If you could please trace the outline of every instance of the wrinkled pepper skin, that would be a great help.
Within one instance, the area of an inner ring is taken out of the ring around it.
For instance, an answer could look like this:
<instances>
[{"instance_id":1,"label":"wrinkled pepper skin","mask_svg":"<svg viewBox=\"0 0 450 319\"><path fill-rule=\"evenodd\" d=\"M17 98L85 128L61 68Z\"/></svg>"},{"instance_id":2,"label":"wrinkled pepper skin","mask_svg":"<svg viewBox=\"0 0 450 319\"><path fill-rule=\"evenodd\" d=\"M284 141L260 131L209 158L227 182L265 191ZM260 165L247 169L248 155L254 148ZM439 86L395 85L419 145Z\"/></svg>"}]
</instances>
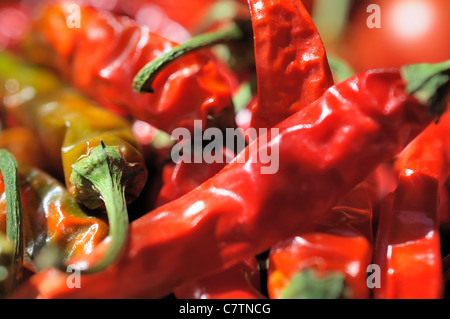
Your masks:
<instances>
[{"instance_id":1,"label":"wrinkled pepper skin","mask_svg":"<svg viewBox=\"0 0 450 319\"><path fill-rule=\"evenodd\" d=\"M64 263L77 255L88 255L108 236L108 226L103 220L87 215L64 187L63 185L47 174L40 170L18 162L19 177L24 219L24 248L25 252L24 259L25 266L32 271L36 271L36 258L45 246L52 246L58 249L58 256ZM0 232L6 233L6 196L0 195ZM0 194L4 194L4 181L0 177Z\"/></svg>"},{"instance_id":2,"label":"wrinkled pepper skin","mask_svg":"<svg viewBox=\"0 0 450 319\"><path fill-rule=\"evenodd\" d=\"M371 295L366 282L367 276L367 266L372 262L373 250L372 213L370 199L364 185L361 184L344 197L334 208L324 215L320 222L312 230L276 244L271 249L269 257L269 268L268 287L269 297L273 299L281 299L283 292L290 283L293 276L305 270L315 269L320 277L332 273L341 275L344 281L345 298L352 299L367 299Z\"/></svg>"},{"instance_id":3,"label":"wrinkled pepper skin","mask_svg":"<svg viewBox=\"0 0 450 319\"><path fill-rule=\"evenodd\" d=\"M205 128L212 120L215 126L218 122L225 127L234 127L234 110L231 99L230 83L231 73L210 54L203 52L193 53L176 61L162 71L156 78L153 84L154 94L140 94L132 89L133 79L141 68L158 56L174 48L178 44L149 31L146 27L137 25L135 21L125 16L117 16L105 11L98 11L89 7L80 7L81 24L79 28L68 28L64 4L45 6L41 15L33 26L33 32L24 45L24 53L31 61L43 64L54 68L79 90L102 105L124 116L131 116L135 119L142 120L170 134L174 128L182 126L190 128L193 124L192 120L201 119Z\"/></svg>"},{"instance_id":4,"label":"wrinkled pepper skin","mask_svg":"<svg viewBox=\"0 0 450 319\"><path fill-rule=\"evenodd\" d=\"M270 128L314 101L322 95L333 83L333 76L330 69L323 43L312 19L300 0L249 0L254 34L254 47L258 86L258 103L253 107L252 127L259 128Z\"/></svg>"},{"instance_id":5,"label":"wrinkled pepper skin","mask_svg":"<svg viewBox=\"0 0 450 319\"><path fill-rule=\"evenodd\" d=\"M176 288L173 292L177 299L266 299L259 291L260 287L260 275L258 262L255 257L251 257L238 264L227 269L200 279L196 281L193 281Z\"/></svg>"},{"instance_id":6,"label":"wrinkled pepper skin","mask_svg":"<svg viewBox=\"0 0 450 319\"><path fill-rule=\"evenodd\" d=\"M102 141L108 146L117 148L125 160L127 177L126 196L128 202L132 202L140 193L144 187L147 176L144 160L129 123L104 109L97 106L70 88L64 87L48 73L44 70L23 64L18 60L12 59L6 55L0 55L0 85L14 82L14 88L4 92L4 105L7 112L12 115L23 125L32 129L35 133L57 175L65 178L67 189L81 202L89 208L93 209L101 207L103 203L102 199L95 195L93 196L89 190L85 191L76 187L70 177L74 164L81 158L85 156ZM34 93L28 97L23 95L32 88ZM39 83L40 79L47 79L43 84Z\"/></svg>"},{"instance_id":7,"label":"wrinkled pepper skin","mask_svg":"<svg viewBox=\"0 0 450 319\"><path fill-rule=\"evenodd\" d=\"M81 289L68 289L66 283L67 275L51 268L34 276L17 296L25 298L86 298L161 297L171 292L174 288L195 278L233 265L248 257L264 252L276 243L308 229L317 222L337 203L340 198L363 180L378 165L394 157L433 120L423 105L405 91L405 83L397 69L370 71L353 77L330 88L322 97L278 125L280 133L267 143L258 143L262 136L253 142L219 173L186 195L154 210L131 223L129 246L118 263L101 273L81 277ZM261 174L262 163L258 160L257 155L279 146L279 170L274 174ZM90 264L99 257L91 255L81 261Z\"/></svg>"},{"instance_id":8,"label":"wrinkled pepper skin","mask_svg":"<svg viewBox=\"0 0 450 319\"><path fill-rule=\"evenodd\" d=\"M374 289L374 297L378 299L430 299L442 298L444 282L441 257L439 210L442 187L443 182L448 179L448 173L446 169L449 163L445 153L449 140L448 136L450 128L450 115L447 111L441 118L437 125L433 123L412 142L407 147L396 160L394 167L398 173L399 179L398 185L394 191L388 195L382 205L378 229L374 262L381 267L381 278L380 287Z\"/></svg>"}]
</instances>

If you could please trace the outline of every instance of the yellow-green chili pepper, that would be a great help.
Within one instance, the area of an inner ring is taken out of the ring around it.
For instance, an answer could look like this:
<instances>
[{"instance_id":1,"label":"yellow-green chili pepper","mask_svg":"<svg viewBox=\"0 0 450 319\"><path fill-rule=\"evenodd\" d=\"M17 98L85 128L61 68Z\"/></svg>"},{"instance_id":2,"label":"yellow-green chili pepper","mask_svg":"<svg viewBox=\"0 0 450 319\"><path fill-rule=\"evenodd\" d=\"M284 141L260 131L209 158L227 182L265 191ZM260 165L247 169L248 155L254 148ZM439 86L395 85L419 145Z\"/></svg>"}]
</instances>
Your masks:
<instances>
[{"instance_id":1,"label":"yellow-green chili pepper","mask_svg":"<svg viewBox=\"0 0 450 319\"><path fill-rule=\"evenodd\" d=\"M127 240L128 224L127 204L135 200L144 187L148 175L145 163L129 123L95 104L71 88L64 85L48 71L26 64L4 53L0 53L0 85L4 90L0 93L6 112L14 117L23 125L32 128L53 166L52 174L63 177L67 188L78 201L90 209L107 208L111 241L108 253L100 263L87 271L96 271L103 270L120 255Z\"/></svg>"}]
</instances>

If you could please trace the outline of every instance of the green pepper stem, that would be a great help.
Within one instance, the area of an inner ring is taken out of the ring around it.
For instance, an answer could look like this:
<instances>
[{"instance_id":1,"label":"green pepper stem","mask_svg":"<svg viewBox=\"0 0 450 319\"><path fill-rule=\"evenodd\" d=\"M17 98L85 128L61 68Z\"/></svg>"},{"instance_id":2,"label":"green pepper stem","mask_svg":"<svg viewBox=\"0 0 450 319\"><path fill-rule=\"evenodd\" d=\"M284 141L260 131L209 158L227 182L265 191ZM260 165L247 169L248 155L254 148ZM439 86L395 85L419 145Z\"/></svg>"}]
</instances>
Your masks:
<instances>
[{"instance_id":1,"label":"green pepper stem","mask_svg":"<svg viewBox=\"0 0 450 319\"><path fill-rule=\"evenodd\" d=\"M336 83L339 83L355 75L355 72L347 62L340 58L334 55L330 54L327 55L327 56L330 68L331 69Z\"/></svg>"},{"instance_id":2,"label":"green pepper stem","mask_svg":"<svg viewBox=\"0 0 450 319\"><path fill-rule=\"evenodd\" d=\"M91 187L98 192L100 198L104 201L107 213L109 224L109 236L111 241L106 254L100 262L81 272L85 273L93 273L105 270L110 265L116 261L122 253L127 241L129 221L125 196L125 187L122 182L122 173L124 166L124 161L119 151L112 147L107 146L101 141L102 144L92 149L88 156L80 159L74 164L71 179L77 187Z\"/></svg>"},{"instance_id":3,"label":"green pepper stem","mask_svg":"<svg viewBox=\"0 0 450 319\"><path fill-rule=\"evenodd\" d=\"M404 66L401 70L403 79L406 81L407 87L407 91L414 96L421 102L429 107L429 114L440 116L446 109L446 106L450 90L450 60L445 61L445 62L433 64L416 64Z\"/></svg>"},{"instance_id":4,"label":"green pepper stem","mask_svg":"<svg viewBox=\"0 0 450 319\"><path fill-rule=\"evenodd\" d=\"M19 178L16 161L13 155L4 149L0 149L0 168L3 178L5 187L6 203L7 206L6 235L7 240L12 244L12 256L11 263L9 266L9 275L4 286L7 294L13 292L21 285L23 272L23 223L21 199Z\"/></svg>"},{"instance_id":5,"label":"green pepper stem","mask_svg":"<svg viewBox=\"0 0 450 319\"><path fill-rule=\"evenodd\" d=\"M143 93L153 93L154 91L152 87L153 82L157 75L162 71L164 67L181 57L189 53L218 44L242 40L245 36L243 29L238 23L231 23L230 26L222 30L207 33L199 35L180 45L174 48L170 51L157 57L142 68L135 77L133 83L133 89L138 92Z\"/></svg>"},{"instance_id":6,"label":"green pepper stem","mask_svg":"<svg viewBox=\"0 0 450 319\"><path fill-rule=\"evenodd\" d=\"M281 299L339 299L348 297L351 293L350 289L345 284L345 277L343 273L335 271L330 271L320 276L317 273L313 268L303 270L292 277L288 286L283 291L281 294Z\"/></svg>"}]
</instances>

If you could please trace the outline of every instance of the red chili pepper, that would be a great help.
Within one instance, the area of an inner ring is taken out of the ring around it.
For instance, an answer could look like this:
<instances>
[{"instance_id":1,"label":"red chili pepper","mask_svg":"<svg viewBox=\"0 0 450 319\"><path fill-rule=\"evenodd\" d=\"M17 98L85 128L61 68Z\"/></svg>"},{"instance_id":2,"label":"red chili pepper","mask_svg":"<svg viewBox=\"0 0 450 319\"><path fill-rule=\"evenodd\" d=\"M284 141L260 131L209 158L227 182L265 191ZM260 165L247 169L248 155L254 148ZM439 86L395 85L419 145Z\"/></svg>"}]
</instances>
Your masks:
<instances>
[{"instance_id":1,"label":"red chili pepper","mask_svg":"<svg viewBox=\"0 0 450 319\"><path fill-rule=\"evenodd\" d=\"M263 297L259 291L260 287L259 266L255 257L252 257L230 268L200 279L192 281L177 288L174 291L175 296L180 299L258 299ZM176 163L170 162L163 167L162 178L162 187L156 202L156 208L179 198L188 193L219 172L226 164L226 162L201 163L187 162L181 160Z\"/></svg>"},{"instance_id":2,"label":"red chili pepper","mask_svg":"<svg viewBox=\"0 0 450 319\"><path fill-rule=\"evenodd\" d=\"M302 3L308 11L310 13L311 13L313 8L314 0L302 0ZM248 1L246 0L237 0L241 3L245 5L247 5Z\"/></svg>"},{"instance_id":3,"label":"red chili pepper","mask_svg":"<svg viewBox=\"0 0 450 319\"><path fill-rule=\"evenodd\" d=\"M372 214L370 199L366 187L361 184L353 190L340 201L338 205L328 212L312 230L276 244L271 249L269 257L269 270L268 289L270 298L279 299L339 298L360 299L369 298L370 292L366 282L367 278L367 268L371 262L373 254Z\"/></svg>"},{"instance_id":4,"label":"red chili pepper","mask_svg":"<svg viewBox=\"0 0 450 319\"><path fill-rule=\"evenodd\" d=\"M380 207L385 197L390 193L395 190L398 184L398 175L395 170L392 163L393 162L381 163L364 181L364 184L369 196L372 208L372 220L373 228L375 231L379 219L380 211Z\"/></svg>"},{"instance_id":5,"label":"red chili pepper","mask_svg":"<svg viewBox=\"0 0 450 319\"><path fill-rule=\"evenodd\" d=\"M175 296L180 299L259 299L264 297L259 291L260 287L260 279L259 266L255 256L226 270L225 270L198 280L193 281L176 288L174 291ZM204 163L188 163L180 161L175 164L171 163L166 165L163 170L163 186L157 198L156 208L170 202L188 193L220 171L226 164L225 162L208 164Z\"/></svg>"},{"instance_id":6,"label":"red chili pepper","mask_svg":"<svg viewBox=\"0 0 450 319\"><path fill-rule=\"evenodd\" d=\"M174 290L174 295L179 299L262 299L266 298L260 292L260 277L258 260L254 257L247 259L243 262L216 274L210 275L205 278L190 282L179 287Z\"/></svg>"},{"instance_id":7,"label":"red chili pepper","mask_svg":"<svg viewBox=\"0 0 450 319\"><path fill-rule=\"evenodd\" d=\"M180 299L259 299L264 297L259 291L260 287L260 279L259 266L255 257L251 257L240 263L226 270L195 280L176 288L174 291L175 296ZM225 161L217 163L198 163L192 162L188 163L180 160L176 163L169 163L164 166L163 171L163 185L156 202L156 207L166 204L188 193L215 175L226 165Z\"/></svg>"},{"instance_id":8,"label":"red chili pepper","mask_svg":"<svg viewBox=\"0 0 450 319\"><path fill-rule=\"evenodd\" d=\"M249 0L252 17L252 21L254 33L254 47L258 85L258 102L253 109L252 126L256 128L268 128L272 127L317 99L333 84L333 76L329 67L324 46L314 23L300 0Z\"/></svg>"},{"instance_id":9,"label":"red chili pepper","mask_svg":"<svg viewBox=\"0 0 450 319\"><path fill-rule=\"evenodd\" d=\"M436 134L434 143L441 142L441 146L443 151L444 162L443 173L440 180L439 199L439 212L438 216L439 220L439 224L442 229L450 229L450 161L450 141L448 137L450 132L446 131L450 126L450 116L447 111L440 119L437 125L439 129L435 128L435 129L439 135ZM447 107L450 106L450 102L449 102Z\"/></svg>"},{"instance_id":10,"label":"red chili pepper","mask_svg":"<svg viewBox=\"0 0 450 319\"><path fill-rule=\"evenodd\" d=\"M54 67L79 90L85 93L102 105L110 108L123 115L130 115L137 119L145 121L170 134L174 128L181 126L190 127L192 119L202 119L204 127L212 120L220 121L224 127L234 127L234 109L232 104L229 78L233 76L214 56L205 52L194 53L179 59L160 72L153 84L154 94L143 94L133 91L132 84L135 76L148 62L179 45L147 30L128 17L114 15L108 12L100 12L88 7L80 7L81 28L67 26L65 4L44 7L42 14L34 25L32 34L24 45L26 54L32 61Z\"/></svg>"},{"instance_id":11,"label":"red chili pepper","mask_svg":"<svg viewBox=\"0 0 450 319\"><path fill-rule=\"evenodd\" d=\"M441 259L439 211L440 186L449 177L445 167L450 163L445 156L445 151L450 145L448 136L450 132L450 115L447 111L440 119L439 124L432 124L405 149L396 161L395 166L399 176L399 182L395 191L388 196L382 206L377 235L376 251L374 263L379 265L381 269L381 280L379 288L374 289L374 298L392 299L396 298L405 299L441 298L443 291L443 275Z\"/></svg>"},{"instance_id":12,"label":"red chili pepper","mask_svg":"<svg viewBox=\"0 0 450 319\"><path fill-rule=\"evenodd\" d=\"M64 298L151 297L162 297L176 287L193 279L231 266L248 257L264 252L276 243L308 229L336 204L340 198L359 183L380 164L394 157L429 124L433 117L427 112L428 101L420 101L406 89L408 78L404 78L398 69L365 72L333 86L322 97L278 125L279 133L264 144L264 134L253 142L219 173L189 193L133 221L130 232L130 242L121 260L101 273L82 276L80 289L68 289L66 283L67 275L55 269L50 269L33 277L18 296L25 297ZM265 165L257 158L266 151L274 151L279 148L278 170L273 174L260 174ZM99 258L98 254L82 261L87 266Z\"/></svg>"},{"instance_id":13,"label":"red chili pepper","mask_svg":"<svg viewBox=\"0 0 450 319\"><path fill-rule=\"evenodd\" d=\"M161 206L178 198L186 194L213 176L225 167L226 163L218 163L214 162L210 164L203 163L187 163L183 161L178 161L180 162L167 164L163 169L163 186L158 196L156 204L157 206Z\"/></svg>"}]
</instances>

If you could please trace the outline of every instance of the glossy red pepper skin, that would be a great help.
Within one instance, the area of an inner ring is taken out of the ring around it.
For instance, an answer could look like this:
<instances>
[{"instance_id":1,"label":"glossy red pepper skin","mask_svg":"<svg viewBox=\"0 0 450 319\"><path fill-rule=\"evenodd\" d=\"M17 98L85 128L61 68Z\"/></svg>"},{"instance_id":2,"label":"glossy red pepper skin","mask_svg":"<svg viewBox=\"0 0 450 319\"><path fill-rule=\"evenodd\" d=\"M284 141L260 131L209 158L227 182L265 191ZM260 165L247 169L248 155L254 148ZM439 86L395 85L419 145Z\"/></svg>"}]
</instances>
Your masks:
<instances>
[{"instance_id":1,"label":"glossy red pepper skin","mask_svg":"<svg viewBox=\"0 0 450 319\"><path fill-rule=\"evenodd\" d=\"M338 202L339 198L356 186L378 165L392 158L397 154L430 123L431 119L425 107L405 91L405 83L397 69L372 71L353 77L330 88L322 97L278 125L279 135L265 143L259 143L262 137L254 141L220 172L194 190L180 198L154 210L131 223L129 245L123 258L114 266L101 273L82 277L82 288L68 291L66 284L66 275L52 269L34 276L18 296L25 297L61 298L98 297L162 297L176 287L194 278L231 266L248 257L265 251L278 242L308 229ZM279 147L279 170L274 174L261 174L262 163L258 159L258 154ZM82 262L95 262L97 257L93 256Z\"/></svg>"},{"instance_id":2,"label":"glossy red pepper skin","mask_svg":"<svg viewBox=\"0 0 450 319\"><path fill-rule=\"evenodd\" d=\"M265 297L259 292L260 286L260 276L258 260L253 256L230 268L187 283L175 288L173 292L178 299L260 299ZM161 206L174 200L188 193L219 172L226 164L226 162L220 163L188 163L180 160L179 162L166 164L163 169L163 185L156 202L156 207Z\"/></svg>"},{"instance_id":3,"label":"glossy red pepper skin","mask_svg":"<svg viewBox=\"0 0 450 319\"><path fill-rule=\"evenodd\" d=\"M368 176L364 182L365 188L367 190L370 200L372 208L372 219L373 229L376 229L380 213L381 206L384 199L388 194L395 190L398 184L398 176L397 172L393 166L393 162L387 162L381 164Z\"/></svg>"},{"instance_id":4,"label":"glossy red pepper skin","mask_svg":"<svg viewBox=\"0 0 450 319\"><path fill-rule=\"evenodd\" d=\"M300 0L249 0L252 17L252 22L254 33L254 47L258 86L258 102L253 109L252 126L256 128L270 128L314 101L322 95L333 83L333 77L328 62L324 46L314 23L311 17Z\"/></svg>"},{"instance_id":5,"label":"glossy red pepper skin","mask_svg":"<svg viewBox=\"0 0 450 319\"><path fill-rule=\"evenodd\" d=\"M157 206L161 206L170 202L186 194L216 174L225 167L226 163L217 163L215 162L210 164L200 163L187 163L183 161L180 161L176 163L169 163L164 166L162 174L163 184L158 196L156 203Z\"/></svg>"},{"instance_id":6,"label":"glossy red pepper skin","mask_svg":"<svg viewBox=\"0 0 450 319\"><path fill-rule=\"evenodd\" d=\"M434 299L442 297L442 287L443 283L439 231L437 220L437 196L438 186L435 179L423 174L416 172L409 176L405 175L400 177L399 185L394 194L386 200L386 206L381 212L374 263L380 266L381 270L380 288L374 288L374 299Z\"/></svg>"},{"instance_id":7,"label":"glossy red pepper skin","mask_svg":"<svg viewBox=\"0 0 450 319\"><path fill-rule=\"evenodd\" d=\"M399 182L397 188L387 197L382 206L377 236L376 251L374 262L381 267L381 279L380 288L374 288L374 297L378 299L434 299L442 297L444 281L441 258L439 205L443 182L448 179L448 173L446 169L449 163L445 153L449 140L448 136L450 128L450 115L447 111L441 118L437 125L433 123L423 132L404 150L394 164L399 176Z\"/></svg>"},{"instance_id":8,"label":"glossy red pepper skin","mask_svg":"<svg viewBox=\"0 0 450 319\"><path fill-rule=\"evenodd\" d=\"M245 259L245 261L227 269L192 282L187 283L175 289L173 294L179 299L266 299L260 292L260 275L258 262L255 257Z\"/></svg>"},{"instance_id":9,"label":"glossy red pepper skin","mask_svg":"<svg viewBox=\"0 0 450 319\"><path fill-rule=\"evenodd\" d=\"M302 0L302 3L308 11L310 13L311 13L314 6L314 0ZM238 0L238 2L243 3L241 4L247 5L248 1L249 0Z\"/></svg>"},{"instance_id":10,"label":"glossy red pepper skin","mask_svg":"<svg viewBox=\"0 0 450 319\"><path fill-rule=\"evenodd\" d=\"M82 21L80 28L68 28L64 4L45 6L42 14L33 26L33 32L24 45L26 56L32 61L53 67L78 89L105 106L122 115L145 121L170 134L174 128L181 126L190 128L193 119L202 119L206 128L211 117L218 121L225 127L234 127L234 110L231 99L230 83L231 73L210 54L203 52L192 53L176 61L162 71L153 82L154 94L140 94L132 89L133 79L141 68L158 56L172 49L178 44L150 31L145 27L137 25L132 19L87 7L80 7L80 14Z\"/></svg>"},{"instance_id":11,"label":"glossy red pepper skin","mask_svg":"<svg viewBox=\"0 0 450 319\"><path fill-rule=\"evenodd\" d=\"M437 164L442 166L440 175L437 176L439 185L439 205L438 212L439 226L443 229L450 229L450 139L450 112L445 112L440 118L437 124L431 126L418 137L416 141L406 148L402 157L397 160L396 166L399 170L406 161L410 164L412 158L419 158L424 162L423 167L427 161L429 167L428 171L432 172L433 170L438 171ZM442 152L437 151L440 148ZM450 106L450 101L447 106Z\"/></svg>"},{"instance_id":12,"label":"glossy red pepper skin","mask_svg":"<svg viewBox=\"0 0 450 319\"><path fill-rule=\"evenodd\" d=\"M312 269L316 270L318 276L324 276L331 273L342 276L344 283L343 298L354 299L367 299L371 295L366 282L367 278L367 267L371 262L373 254L372 210L369 196L365 186L361 184L354 189L348 194L314 226L311 230L276 244L271 249L269 257L269 268L268 287L269 297L273 299L279 299L283 297L283 293L287 286L291 284L292 277L303 271Z\"/></svg>"}]
</instances>

